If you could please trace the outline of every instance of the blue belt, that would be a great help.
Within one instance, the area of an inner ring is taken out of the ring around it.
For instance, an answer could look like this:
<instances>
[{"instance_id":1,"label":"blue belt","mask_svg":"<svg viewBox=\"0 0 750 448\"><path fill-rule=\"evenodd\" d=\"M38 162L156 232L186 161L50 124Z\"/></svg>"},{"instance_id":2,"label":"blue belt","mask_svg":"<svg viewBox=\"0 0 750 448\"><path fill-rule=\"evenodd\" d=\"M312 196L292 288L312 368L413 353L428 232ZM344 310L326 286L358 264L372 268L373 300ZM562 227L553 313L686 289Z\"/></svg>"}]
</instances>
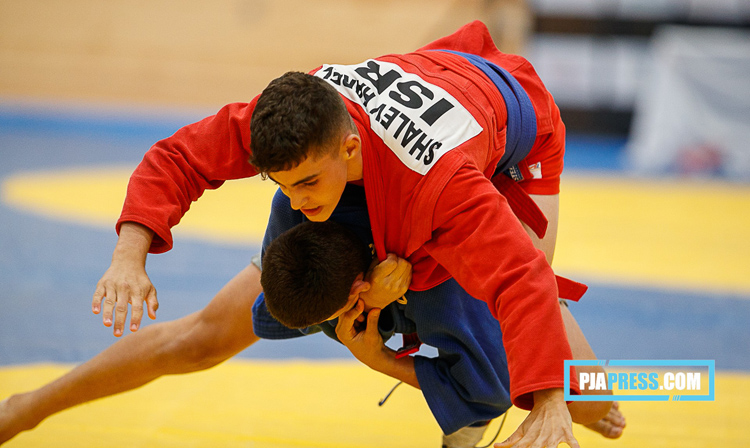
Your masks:
<instances>
[{"instance_id":1,"label":"blue belt","mask_svg":"<svg viewBox=\"0 0 750 448\"><path fill-rule=\"evenodd\" d=\"M507 113L507 127L505 152L497 166L496 174L503 172L514 178L508 171L524 159L530 151L535 141L537 129L535 112L531 101L527 94L520 84L507 70L476 55L449 50L438 50L460 55L484 73L495 85L502 96L506 105Z\"/></svg>"}]
</instances>

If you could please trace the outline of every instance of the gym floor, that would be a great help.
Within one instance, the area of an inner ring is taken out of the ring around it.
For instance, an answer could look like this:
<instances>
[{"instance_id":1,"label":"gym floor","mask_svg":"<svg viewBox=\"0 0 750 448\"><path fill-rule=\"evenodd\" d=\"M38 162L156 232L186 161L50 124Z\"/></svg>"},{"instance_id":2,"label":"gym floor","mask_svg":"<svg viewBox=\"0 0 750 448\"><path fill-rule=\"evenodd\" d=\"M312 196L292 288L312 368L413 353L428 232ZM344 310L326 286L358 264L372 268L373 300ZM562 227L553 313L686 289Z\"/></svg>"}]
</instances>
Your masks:
<instances>
[{"instance_id":1,"label":"gym floor","mask_svg":"<svg viewBox=\"0 0 750 448\"><path fill-rule=\"evenodd\" d=\"M629 422L624 436L617 441L607 441L583 428L575 428L583 446L684 447L739 446L749 420L746 413L750 382L750 283L745 256L750 250L750 186L711 181L628 178L621 169L620 141L571 135L563 186L559 243L554 265L559 273L590 283L590 292L571 309L601 359L716 359L715 402L624 402L621 407ZM94 285L108 265L116 239L112 225L118 215L129 174L150 145L195 117L161 115L144 118L131 112L7 103L0 110L0 131L2 199L0 206L0 277L3 286L0 301L0 398L40 386L113 343L115 338L89 310ZM122 446L376 447L433 447L438 445L440 432L418 391L402 386L382 409L376 404L395 382L361 366L341 346L323 337L313 336L289 342L264 341L208 372L164 378L135 391L99 401L56 415L10 442L8 447L65 446L98 446L115 440ZM160 296L159 321L173 319L200 308L257 252L274 187L257 179L230 183L200 200L177 228L175 250L149 258L148 270ZM526 414L514 407L499 437L506 438Z\"/></svg>"},{"instance_id":2,"label":"gym floor","mask_svg":"<svg viewBox=\"0 0 750 448\"><path fill-rule=\"evenodd\" d=\"M411 50L475 17L480 1L416 0L411 2L267 0L216 0L209 11L201 1L153 0L133 9L129 2L6 0L0 7L0 398L43 385L116 341L89 308L95 284L109 265L116 238L114 231L129 175L152 143L211 113L227 102L248 99L272 78L289 69L307 70L322 62L358 62L375 54ZM611 442L579 426L574 429L583 447L710 447L745 446L750 396L750 274L750 185L708 180L632 178L623 168L623 140L570 134L561 194L561 219L554 265L557 272L590 285L589 293L571 309L600 359L707 359L716 361L715 401L622 402L628 425L622 438ZM87 404L54 416L8 443L9 448L49 446L194 447L393 447L428 448L439 446L440 432L419 392L402 385L382 408L376 404L396 382L359 365L344 348L318 335L287 342L261 342L224 364L204 372L163 378L135 391ZM159 322L174 319L201 308L258 251L274 187L257 179L229 183L198 201L175 231L175 250L149 258L148 272L160 295ZM498 439L507 438L526 413L513 407ZM494 436L498 420L487 433Z\"/></svg>"}]
</instances>

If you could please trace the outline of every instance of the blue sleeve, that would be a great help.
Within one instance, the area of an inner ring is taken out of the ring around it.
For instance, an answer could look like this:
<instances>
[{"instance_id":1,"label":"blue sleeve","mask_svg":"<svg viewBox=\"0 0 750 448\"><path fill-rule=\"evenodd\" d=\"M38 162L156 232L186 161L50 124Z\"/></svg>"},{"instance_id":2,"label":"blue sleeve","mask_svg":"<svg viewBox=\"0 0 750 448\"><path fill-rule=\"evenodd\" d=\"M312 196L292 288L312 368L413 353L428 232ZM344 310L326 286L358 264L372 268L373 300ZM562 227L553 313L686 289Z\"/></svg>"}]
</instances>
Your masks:
<instances>
[{"instance_id":1,"label":"blue sleeve","mask_svg":"<svg viewBox=\"0 0 750 448\"><path fill-rule=\"evenodd\" d=\"M263 339L269 339L273 340L284 339L289 339L301 337L318 331L308 331L296 329L291 329L278 322L268 311L264 299L264 295L262 292L256 300L252 308L253 328L255 335Z\"/></svg>"}]
</instances>

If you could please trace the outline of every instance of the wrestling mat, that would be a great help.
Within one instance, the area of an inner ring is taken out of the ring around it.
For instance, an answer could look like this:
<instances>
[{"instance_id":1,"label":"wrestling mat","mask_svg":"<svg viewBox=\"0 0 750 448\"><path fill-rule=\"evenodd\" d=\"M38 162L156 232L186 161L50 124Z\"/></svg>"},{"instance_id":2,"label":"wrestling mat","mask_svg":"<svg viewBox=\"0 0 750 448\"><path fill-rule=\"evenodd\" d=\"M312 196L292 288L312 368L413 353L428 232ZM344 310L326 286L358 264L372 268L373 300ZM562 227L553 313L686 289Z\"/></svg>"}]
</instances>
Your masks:
<instances>
[{"instance_id":1,"label":"wrestling mat","mask_svg":"<svg viewBox=\"0 0 750 448\"><path fill-rule=\"evenodd\" d=\"M588 283L591 291L571 309L601 359L707 359L716 360L715 402L626 402L620 406L629 422L623 438L611 442L581 427L574 428L582 447L712 447L745 446L750 396L750 264L750 185L701 180L682 181L628 178L619 168L618 152L607 149L610 142L572 136L561 193L561 221L554 267L562 274ZM97 280L108 266L116 238L113 230L129 174L150 144L203 114L171 116L79 109L52 109L10 104L0 107L0 398L45 384L114 342L111 332L90 311L90 298ZM49 418L33 431L21 434L6 445L10 448L50 446L191 447L360 447L429 448L440 446L440 432L419 392L402 385L382 408L376 404L396 382L358 364L345 349L321 336L288 342L261 342L224 364L202 373L162 378L138 390L84 405ZM257 252L274 187L257 179L230 183L200 200L176 230L176 248L170 253L149 258L148 271L160 294L159 321L171 320L200 308ZM508 437L526 415L514 407L498 440ZM497 420L487 433L495 434Z\"/></svg>"}]
</instances>

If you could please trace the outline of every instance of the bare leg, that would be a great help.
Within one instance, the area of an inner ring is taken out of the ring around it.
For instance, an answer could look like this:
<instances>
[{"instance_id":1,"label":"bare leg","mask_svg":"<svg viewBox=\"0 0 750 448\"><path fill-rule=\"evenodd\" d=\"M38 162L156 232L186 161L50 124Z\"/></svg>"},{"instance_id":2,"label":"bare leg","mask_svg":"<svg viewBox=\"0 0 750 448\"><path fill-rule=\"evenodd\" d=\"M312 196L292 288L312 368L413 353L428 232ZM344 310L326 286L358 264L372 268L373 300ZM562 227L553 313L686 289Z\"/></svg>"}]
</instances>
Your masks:
<instances>
[{"instance_id":1,"label":"bare leg","mask_svg":"<svg viewBox=\"0 0 750 448\"><path fill-rule=\"evenodd\" d=\"M185 373L207 369L229 358L258 340L252 329L252 305L260 290L260 271L251 264L227 283L208 305L202 310L177 320L148 326L120 340L90 360L72 370L58 379L34 391L15 395L0 403L0 445L22 431L31 429L53 414L83 403L137 388L163 375Z\"/></svg>"},{"instance_id":2,"label":"bare leg","mask_svg":"<svg viewBox=\"0 0 750 448\"><path fill-rule=\"evenodd\" d=\"M616 438L620 436L625 426L625 420L619 410L619 405L610 401L601 402L592 401L588 402L573 402L568 407L574 422L581 424L610 438ZM556 243L559 215L559 195L530 195L548 219L548 226L546 234L543 239L538 238L530 228L523 224L532 241L536 247L544 252L550 265L553 259ZM574 317L566 306L561 306L561 313L574 359L581 360L596 360L596 356ZM604 373L604 369L598 366L588 367L580 366L576 368L577 372ZM606 391L598 393L611 394L611 392Z\"/></svg>"},{"instance_id":3,"label":"bare leg","mask_svg":"<svg viewBox=\"0 0 750 448\"><path fill-rule=\"evenodd\" d=\"M541 250L545 253L547 261L551 265L553 260L556 243L559 217L559 195L529 195L543 213L548 221L547 231L543 239L540 239L525 223L521 222L523 226L536 248Z\"/></svg>"},{"instance_id":4,"label":"bare leg","mask_svg":"<svg viewBox=\"0 0 750 448\"><path fill-rule=\"evenodd\" d=\"M597 359L595 355L578 324L566 306L561 306L561 311L566 330L571 347L574 359L579 360L593 360ZM612 401L591 401L589 402L572 402L568 406L573 421L585 425L595 423L607 415L612 405ZM586 372L591 374L596 373L605 373L604 368L597 366L576 366L577 373ZM586 391L586 394L611 395L611 391Z\"/></svg>"},{"instance_id":5,"label":"bare leg","mask_svg":"<svg viewBox=\"0 0 750 448\"><path fill-rule=\"evenodd\" d=\"M621 436L626 425L625 418L619 410L619 403L610 401L598 401L582 402L571 402L568 407L573 421L599 433L603 436L609 438L617 438ZM566 306L560 306L566 330L573 354L573 359L597 359L586 338L572 315ZM575 368L578 374L582 372L595 373L605 373L604 368L597 366L579 366ZM590 394L602 394L611 395L611 391L586 391Z\"/></svg>"}]
</instances>

